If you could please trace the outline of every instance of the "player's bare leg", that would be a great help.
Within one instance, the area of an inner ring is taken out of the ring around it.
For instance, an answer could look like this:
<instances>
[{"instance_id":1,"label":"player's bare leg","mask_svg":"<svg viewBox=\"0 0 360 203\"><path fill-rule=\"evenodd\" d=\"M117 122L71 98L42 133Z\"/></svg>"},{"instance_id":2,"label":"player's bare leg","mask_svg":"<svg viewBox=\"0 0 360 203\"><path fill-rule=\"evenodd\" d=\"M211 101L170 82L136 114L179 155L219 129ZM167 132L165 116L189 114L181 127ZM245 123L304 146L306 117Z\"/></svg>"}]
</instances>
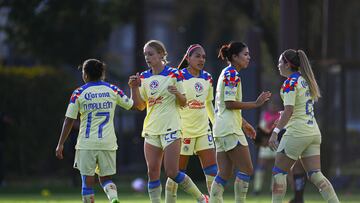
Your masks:
<instances>
[{"instance_id":1,"label":"player's bare leg","mask_svg":"<svg viewBox=\"0 0 360 203\"><path fill-rule=\"evenodd\" d=\"M307 175L309 179L319 190L323 198L323 199L329 203L339 203L339 200L334 190L332 185L326 177L322 174L321 170L320 155L314 155L316 156L305 157L301 159L301 161L304 167L307 172Z\"/></svg>"},{"instance_id":2,"label":"player's bare leg","mask_svg":"<svg viewBox=\"0 0 360 203\"><path fill-rule=\"evenodd\" d=\"M160 176L161 166L163 155L163 151L161 148L157 147L145 142L144 145L144 149L145 157L147 165L148 173L148 190L150 199L152 203L160 203L161 201L161 189Z\"/></svg>"},{"instance_id":3,"label":"player's bare leg","mask_svg":"<svg viewBox=\"0 0 360 203\"><path fill-rule=\"evenodd\" d=\"M248 146L244 146L240 144L238 144L235 148L227 152L234 165L234 167L238 170L234 184L235 200L236 203L241 203L245 202L246 197L248 190L249 185L250 177L253 173L253 167L252 163ZM241 159L238 158L241 157Z\"/></svg>"}]
</instances>

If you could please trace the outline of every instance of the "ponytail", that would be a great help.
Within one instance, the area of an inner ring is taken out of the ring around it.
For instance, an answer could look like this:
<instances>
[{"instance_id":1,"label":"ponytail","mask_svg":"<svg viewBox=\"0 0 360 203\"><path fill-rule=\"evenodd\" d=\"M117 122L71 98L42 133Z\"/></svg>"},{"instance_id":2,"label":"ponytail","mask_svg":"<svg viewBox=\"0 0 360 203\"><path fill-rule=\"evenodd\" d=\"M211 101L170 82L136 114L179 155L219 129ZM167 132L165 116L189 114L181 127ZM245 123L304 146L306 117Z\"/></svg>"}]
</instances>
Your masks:
<instances>
[{"instance_id":1,"label":"ponytail","mask_svg":"<svg viewBox=\"0 0 360 203\"><path fill-rule=\"evenodd\" d=\"M228 55L230 45L222 45L220 49L218 54L218 58L221 58L219 59L230 61L228 57L229 53Z\"/></svg>"},{"instance_id":2,"label":"ponytail","mask_svg":"<svg viewBox=\"0 0 360 203\"><path fill-rule=\"evenodd\" d=\"M186 58L188 56L185 54L182 59L178 66L177 67L179 70L185 68L189 66L189 64Z\"/></svg>"},{"instance_id":3,"label":"ponytail","mask_svg":"<svg viewBox=\"0 0 360 203\"><path fill-rule=\"evenodd\" d=\"M303 50L299 50L297 51L300 61L300 72L307 82L309 86L311 96L316 102L321 96L321 95L319 87L317 83L314 75L310 64L308 59L306 55Z\"/></svg>"},{"instance_id":4,"label":"ponytail","mask_svg":"<svg viewBox=\"0 0 360 203\"><path fill-rule=\"evenodd\" d=\"M241 42L231 42L231 43L223 45L221 47L218 54L218 58L222 59L223 60L227 60L225 61L231 62L232 60L232 56L235 55L239 54L242 50L248 46L245 43Z\"/></svg>"}]
</instances>

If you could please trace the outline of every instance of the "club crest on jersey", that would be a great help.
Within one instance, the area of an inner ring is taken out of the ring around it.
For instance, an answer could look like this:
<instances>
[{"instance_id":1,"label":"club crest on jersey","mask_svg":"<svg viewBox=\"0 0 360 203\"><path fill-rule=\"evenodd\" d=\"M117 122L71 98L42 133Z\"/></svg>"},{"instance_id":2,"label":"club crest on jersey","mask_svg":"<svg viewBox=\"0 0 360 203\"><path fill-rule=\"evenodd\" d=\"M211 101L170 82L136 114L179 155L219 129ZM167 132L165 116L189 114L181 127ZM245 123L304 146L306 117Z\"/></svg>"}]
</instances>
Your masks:
<instances>
[{"instance_id":1,"label":"club crest on jersey","mask_svg":"<svg viewBox=\"0 0 360 203\"><path fill-rule=\"evenodd\" d=\"M149 85L151 90L156 90L158 88L159 84L160 83L156 80L152 80L154 81L151 81L150 85Z\"/></svg>"},{"instance_id":2,"label":"club crest on jersey","mask_svg":"<svg viewBox=\"0 0 360 203\"><path fill-rule=\"evenodd\" d=\"M197 93L201 93L203 90L204 89L202 84L200 82L196 82L194 86Z\"/></svg>"}]
</instances>

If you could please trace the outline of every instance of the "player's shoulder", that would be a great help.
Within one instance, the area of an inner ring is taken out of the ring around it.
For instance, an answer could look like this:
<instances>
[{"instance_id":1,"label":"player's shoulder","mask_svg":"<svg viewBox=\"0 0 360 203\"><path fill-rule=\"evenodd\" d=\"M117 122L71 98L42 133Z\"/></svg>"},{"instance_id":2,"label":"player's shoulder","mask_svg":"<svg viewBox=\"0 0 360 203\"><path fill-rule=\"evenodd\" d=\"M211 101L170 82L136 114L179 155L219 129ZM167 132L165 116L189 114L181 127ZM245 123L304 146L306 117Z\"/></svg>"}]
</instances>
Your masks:
<instances>
[{"instance_id":1,"label":"player's shoulder","mask_svg":"<svg viewBox=\"0 0 360 203\"><path fill-rule=\"evenodd\" d=\"M116 85L109 83L107 83L106 86L110 88L114 94L115 92L115 94L120 96L123 97L125 95L123 91L124 90L122 90Z\"/></svg>"},{"instance_id":2,"label":"player's shoulder","mask_svg":"<svg viewBox=\"0 0 360 203\"><path fill-rule=\"evenodd\" d=\"M284 81L282 88L283 93L288 93L294 91L295 91L295 89L298 85L299 81L303 80L301 79L302 77L300 73L298 72L296 72L292 74Z\"/></svg>"},{"instance_id":3,"label":"player's shoulder","mask_svg":"<svg viewBox=\"0 0 360 203\"><path fill-rule=\"evenodd\" d=\"M211 74L205 70L202 70L200 74L201 77L206 80L212 82L213 79Z\"/></svg>"},{"instance_id":4,"label":"player's shoulder","mask_svg":"<svg viewBox=\"0 0 360 203\"><path fill-rule=\"evenodd\" d=\"M227 67L223 69L223 73L226 77L230 77L239 76L239 72L237 71L235 67L231 66L227 66Z\"/></svg>"},{"instance_id":5,"label":"player's shoulder","mask_svg":"<svg viewBox=\"0 0 360 203\"><path fill-rule=\"evenodd\" d=\"M141 79L145 79L151 77L152 75L151 69L148 69L140 73L140 77Z\"/></svg>"},{"instance_id":6,"label":"player's shoulder","mask_svg":"<svg viewBox=\"0 0 360 203\"><path fill-rule=\"evenodd\" d=\"M223 75L224 79L223 81L225 82L225 86L237 87L237 84L241 81L239 72L233 67L231 66L229 66L224 69L223 70Z\"/></svg>"},{"instance_id":7,"label":"player's shoulder","mask_svg":"<svg viewBox=\"0 0 360 203\"><path fill-rule=\"evenodd\" d=\"M176 78L178 82L179 81L180 81L184 79L184 77L182 73L179 69L168 66L165 66L165 68L163 72L164 75L167 76L171 77L172 78Z\"/></svg>"}]
</instances>

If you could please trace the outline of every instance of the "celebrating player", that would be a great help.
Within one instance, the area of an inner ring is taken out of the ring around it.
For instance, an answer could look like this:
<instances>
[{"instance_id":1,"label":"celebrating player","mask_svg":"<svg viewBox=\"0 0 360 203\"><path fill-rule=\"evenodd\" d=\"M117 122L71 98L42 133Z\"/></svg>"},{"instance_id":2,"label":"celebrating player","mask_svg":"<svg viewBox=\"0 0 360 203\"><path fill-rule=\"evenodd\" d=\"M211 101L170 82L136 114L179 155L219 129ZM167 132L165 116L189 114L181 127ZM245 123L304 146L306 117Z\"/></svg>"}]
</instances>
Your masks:
<instances>
[{"instance_id":1,"label":"celebrating player","mask_svg":"<svg viewBox=\"0 0 360 203\"><path fill-rule=\"evenodd\" d=\"M253 127L242 117L241 110L256 108L264 104L271 96L271 92L262 92L255 102L242 102L242 90L239 71L247 67L250 61L250 56L248 47L243 42L234 42L222 46L219 52L219 57L228 62L229 66L223 69L219 77L216 90L215 109L215 114L214 137L216 146L218 170L217 174L211 188L210 199L211 203L223 202L223 191L228 179L233 175L233 166L239 171L236 175L236 179L234 184L235 198L235 202L244 202L247 194L250 177L253 172L253 168L251 160L247 141L243 131L244 130L246 135L255 139L256 133Z\"/></svg>"},{"instance_id":2,"label":"celebrating player","mask_svg":"<svg viewBox=\"0 0 360 203\"><path fill-rule=\"evenodd\" d=\"M145 43L144 50L145 59L150 69L142 72L140 76L138 74L130 76L129 83L134 101L139 101L139 105L137 105L137 109L142 110L147 109L147 114L145 118L142 135L145 139L144 146L144 151L148 169L148 192L152 203L159 203L161 200L161 192L160 173L163 159L166 176L174 181L186 192L192 195L199 202L206 202L207 197L202 194L193 182L190 177L183 172L179 171L180 142L181 126L179 108L186 106L186 101L185 92L183 86L183 76L179 70L168 66L166 59L167 53L163 44L155 39Z\"/></svg>"},{"instance_id":3,"label":"celebrating player","mask_svg":"<svg viewBox=\"0 0 360 203\"><path fill-rule=\"evenodd\" d=\"M212 123L214 122L214 110L212 102L213 98L213 82L212 77L207 71L203 70L206 56L203 47L198 44L193 44L188 49L178 67L184 77L183 85L184 87L187 99L187 105L180 110L182 129L182 143L179 164L179 169L185 172L188 164L189 157L194 154L198 155L205 175L208 191L210 194L210 188L217 171L215 152L212 134L209 124L209 118ZM171 203L176 202L177 184L169 178L168 179L166 185L165 198L167 203Z\"/></svg>"}]
</instances>

